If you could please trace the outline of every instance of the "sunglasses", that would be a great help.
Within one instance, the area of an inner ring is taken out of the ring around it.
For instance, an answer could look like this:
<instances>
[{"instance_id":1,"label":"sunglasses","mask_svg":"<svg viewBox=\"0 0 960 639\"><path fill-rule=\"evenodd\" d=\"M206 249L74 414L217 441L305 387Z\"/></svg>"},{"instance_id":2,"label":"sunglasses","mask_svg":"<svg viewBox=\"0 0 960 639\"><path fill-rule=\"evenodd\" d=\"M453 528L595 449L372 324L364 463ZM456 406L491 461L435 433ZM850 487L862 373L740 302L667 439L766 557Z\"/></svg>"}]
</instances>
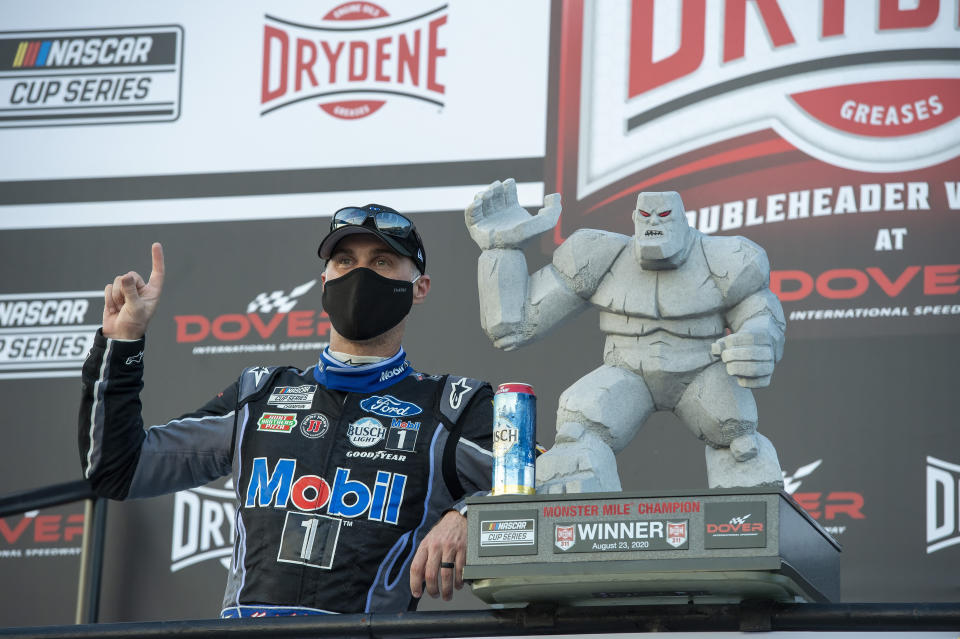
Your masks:
<instances>
[{"instance_id":1,"label":"sunglasses","mask_svg":"<svg viewBox=\"0 0 960 639\"><path fill-rule=\"evenodd\" d=\"M330 232L334 231L345 226L364 226L371 227L367 220L372 220L373 227L385 234L405 240L410 234L414 227L411 221L397 212L387 208L374 205L369 205L363 208L353 207L346 207L336 211L331 221Z\"/></svg>"}]
</instances>

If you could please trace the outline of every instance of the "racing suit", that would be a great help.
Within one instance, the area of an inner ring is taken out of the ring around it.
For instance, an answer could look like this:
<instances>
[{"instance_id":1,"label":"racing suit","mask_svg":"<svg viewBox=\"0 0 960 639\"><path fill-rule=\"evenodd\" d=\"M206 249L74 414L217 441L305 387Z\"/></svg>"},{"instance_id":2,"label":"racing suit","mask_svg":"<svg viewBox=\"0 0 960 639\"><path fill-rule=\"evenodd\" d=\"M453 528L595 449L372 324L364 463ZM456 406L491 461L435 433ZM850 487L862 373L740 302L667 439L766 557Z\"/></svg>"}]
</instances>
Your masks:
<instances>
[{"instance_id":1,"label":"racing suit","mask_svg":"<svg viewBox=\"0 0 960 639\"><path fill-rule=\"evenodd\" d=\"M79 442L83 471L99 495L115 499L149 497L195 487L232 473L237 501L234 550L221 615L234 616L280 608L296 613L402 611L417 607L409 586L409 564L420 542L447 509L464 511L463 498L490 489L492 456L492 391L488 383L463 377L426 375L412 371L402 350L384 362L349 369L363 374L345 383L334 377L326 351L317 366L302 370L290 367L253 367L197 411L145 431L140 416L144 341L108 340L99 330L83 368Z\"/></svg>"}]
</instances>

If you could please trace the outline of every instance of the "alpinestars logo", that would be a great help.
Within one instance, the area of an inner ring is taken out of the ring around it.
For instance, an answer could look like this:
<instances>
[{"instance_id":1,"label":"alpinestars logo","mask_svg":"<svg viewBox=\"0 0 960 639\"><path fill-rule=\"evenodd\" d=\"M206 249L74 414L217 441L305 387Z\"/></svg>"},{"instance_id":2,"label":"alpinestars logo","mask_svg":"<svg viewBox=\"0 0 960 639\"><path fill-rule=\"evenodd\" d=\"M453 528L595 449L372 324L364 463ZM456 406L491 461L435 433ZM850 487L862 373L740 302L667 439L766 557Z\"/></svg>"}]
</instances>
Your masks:
<instances>
[{"instance_id":1,"label":"alpinestars logo","mask_svg":"<svg viewBox=\"0 0 960 639\"><path fill-rule=\"evenodd\" d=\"M174 315L177 343L202 343L193 347L192 352L196 355L302 350L317 351L326 347L331 324L326 313L318 310L296 309L304 296L313 289L318 280L312 280L292 288L289 293L282 289L257 293L246 305L246 313L226 313L214 316L195 314Z\"/></svg>"},{"instance_id":2,"label":"alpinestars logo","mask_svg":"<svg viewBox=\"0 0 960 639\"><path fill-rule=\"evenodd\" d=\"M449 399L449 404L452 409L455 410L459 409L465 394L472 390L472 387L466 383L466 378L463 378L452 384Z\"/></svg>"},{"instance_id":3,"label":"alpinestars logo","mask_svg":"<svg viewBox=\"0 0 960 639\"><path fill-rule=\"evenodd\" d=\"M960 495L960 465L947 462L928 455L926 470L926 531L927 553L929 554L960 543L960 508L958 508L958 495Z\"/></svg>"},{"instance_id":4,"label":"alpinestars logo","mask_svg":"<svg viewBox=\"0 0 960 639\"><path fill-rule=\"evenodd\" d=\"M791 473L783 472L784 491L791 495L796 502L812 517L822 525L826 531L835 537L842 535L847 530L849 519L864 519L863 509L865 501L862 493L851 491L810 492L797 492L803 481L822 465L823 460L819 459L796 469Z\"/></svg>"},{"instance_id":5,"label":"alpinestars logo","mask_svg":"<svg viewBox=\"0 0 960 639\"><path fill-rule=\"evenodd\" d=\"M447 22L447 5L434 6L425 10L410 9L407 3L392 3L390 10L371 2L348 2L331 8L316 22L271 15L265 15L261 83L261 116L301 103L313 104L329 116L346 120L360 119L374 114L389 101L400 99L443 108L446 87L443 79L444 59L447 54L444 26Z\"/></svg>"}]
</instances>

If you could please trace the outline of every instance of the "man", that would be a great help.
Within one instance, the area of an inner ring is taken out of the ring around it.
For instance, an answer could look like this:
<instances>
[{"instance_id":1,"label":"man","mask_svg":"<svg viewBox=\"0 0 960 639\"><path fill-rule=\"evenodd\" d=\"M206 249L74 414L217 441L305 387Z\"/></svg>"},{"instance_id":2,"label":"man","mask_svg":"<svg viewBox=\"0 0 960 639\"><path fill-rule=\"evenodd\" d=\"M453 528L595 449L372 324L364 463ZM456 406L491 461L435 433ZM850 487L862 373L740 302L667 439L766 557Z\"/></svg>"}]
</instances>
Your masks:
<instances>
[{"instance_id":1,"label":"man","mask_svg":"<svg viewBox=\"0 0 960 639\"><path fill-rule=\"evenodd\" d=\"M606 334L602 366L582 377L560 395L555 446L537 460L537 491L553 493L621 490L614 453L624 449L653 411L673 411L705 445L709 487L782 486L782 474L774 447L757 429L757 408L750 389L766 386L783 351L785 321L780 303L768 288L769 264L763 249L744 237L708 237L689 227L681 198L675 191L638 193L633 237L592 229L577 230L554 251L552 263L529 276L521 244L554 226L560 214L560 195L548 195L539 214L532 217L518 204L514 180L494 183L465 210L465 221L471 235L483 251L478 262L481 324L496 346L508 350L540 338L564 320L591 306L600 310L600 329Z\"/></svg>"},{"instance_id":2,"label":"man","mask_svg":"<svg viewBox=\"0 0 960 639\"><path fill-rule=\"evenodd\" d=\"M303 371L292 367L252 367L199 410L143 431L139 400L145 332L160 296L165 276L161 245L152 245L153 270L148 281L131 271L106 286L103 326L84 365L79 437L83 471L99 494L116 499L148 497L201 485L230 473L237 492L236 540L221 616L399 611L414 609L423 591L449 600L453 587L461 588L466 536L464 496L487 491L491 482L492 394L489 384L458 376L433 376L413 371L400 344L411 305L424 302L430 288L422 242L411 221L388 207L369 205L338 210L317 253L327 261L323 274L323 306L332 320L330 342L315 365Z\"/></svg>"}]
</instances>

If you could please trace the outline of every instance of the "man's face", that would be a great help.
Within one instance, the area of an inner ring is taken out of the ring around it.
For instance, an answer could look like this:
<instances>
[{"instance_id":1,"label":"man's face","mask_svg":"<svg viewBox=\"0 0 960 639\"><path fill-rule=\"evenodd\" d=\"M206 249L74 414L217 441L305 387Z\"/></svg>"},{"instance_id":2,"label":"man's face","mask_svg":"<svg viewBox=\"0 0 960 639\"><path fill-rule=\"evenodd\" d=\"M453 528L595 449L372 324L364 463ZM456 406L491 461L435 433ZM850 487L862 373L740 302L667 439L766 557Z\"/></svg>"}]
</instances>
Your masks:
<instances>
[{"instance_id":1,"label":"man's face","mask_svg":"<svg viewBox=\"0 0 960 639\"><path fill-rule=\"evenodd\" d=\"M322 282L338 278L359 267L365 267L389 279L412 281L420 276L414 285L414 304L421 303L429 290L430 276L421 274L412 260L395 252L385 243L374 235L367 233L359 233L344 237L336 245L321 277Z\"/></svg>"},{"instance_id":2,"label":"man's face","mask_svg":"<svg viewBox=\"0 0 960 639\"><path fill-rule=\"evenodd\" d=\"M684 255L690 234L690 229L679 194L675 192L645 192L639 194L636 208L632 216L635 226L634 247L637 258L645 266L651 266L662 261L667 269L678 264L668 264Z\"/></svg>"},{"instance_id":3,"label":"man's face","mask_svg":"<svg viewBox=\"0 0 960 639\"><path fill-rule=\"evenodd\" d=\"M324 273L325 279L335 279L348 273L355 268L362 267L370 269L387 278L410 281L419 274L412 260L396 253L384 242L372 234L362 233L347 236L338 242L330 256Z\"/></svg>"}]
</instances>

